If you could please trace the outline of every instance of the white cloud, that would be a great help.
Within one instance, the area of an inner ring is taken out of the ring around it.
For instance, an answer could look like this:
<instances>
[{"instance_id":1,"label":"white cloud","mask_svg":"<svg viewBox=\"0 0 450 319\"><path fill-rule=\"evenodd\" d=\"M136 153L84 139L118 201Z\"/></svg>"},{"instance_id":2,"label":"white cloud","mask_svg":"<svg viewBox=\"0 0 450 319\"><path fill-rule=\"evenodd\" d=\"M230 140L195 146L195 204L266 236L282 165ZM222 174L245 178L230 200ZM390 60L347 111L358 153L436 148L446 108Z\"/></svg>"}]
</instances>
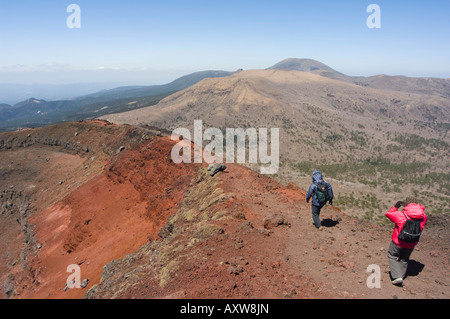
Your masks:
<instances>
[{"instance_id":1,"label":"white cloud","mask_svg":"<svg viewBox=\"0 0 450 319\"><path fill-rule=\"evenodd\" d=\"M113 71L122 70L118 67L110 67L101 66L94 68L94 70L101 71L106 71L110 70Z\"/></svg>"},{"instance_id":2,"label":"white cloud","mask_svg":"<svg viewBox=\"0 0 450 319\"><path fill-rule=\"evenodd\" d=\"M71 67L71 65L69 64L64 64L52 62L51 62L49 63L48 63L37 65L38 68L49 69L47 70L58 69L66 69Z\"/></svg>"}]
</instances>

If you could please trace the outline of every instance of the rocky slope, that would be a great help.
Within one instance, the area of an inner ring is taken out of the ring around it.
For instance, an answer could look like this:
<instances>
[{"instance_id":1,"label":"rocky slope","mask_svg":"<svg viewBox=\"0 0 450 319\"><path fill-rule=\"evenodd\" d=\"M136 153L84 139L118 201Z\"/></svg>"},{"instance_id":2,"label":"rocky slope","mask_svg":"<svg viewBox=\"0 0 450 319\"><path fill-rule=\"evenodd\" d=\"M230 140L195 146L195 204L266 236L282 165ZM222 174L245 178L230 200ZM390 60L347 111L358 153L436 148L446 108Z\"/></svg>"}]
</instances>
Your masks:
<instances>
[{"instance_id":1,"label":"rocky slope","mask_svg":"<svg viewBox=\"0 0 450 319\"><path fill-rule=\"evenodd\" d=\"M102 264L132 252L156 235L157 230L182 197L185 178L189 180L189 166L181 178L177 173L182 167L165 165L167 151L171 144L163 141L154 149L146 149L159 132L148 129L111 125L101 121L93 121L58 125L32 130L0 134L1 155L0 165L2 200L1 228L8 231L2 233L2 243L0 248L2 273L1 282L6 296L15 296L21 298L80 297L85 293L77 289L68 291L66 295L60 295L68 277L67 267L72 264L84 265L83 274L93 283L100 278ZM171 191L166 184L175 187L178 182L180 187ZM172 196L169 204L164 201L168 194ZM135 174L137 162L142 171ZM150 166L140 165L147 162ZM77 255L81 249L82 256Z\"/></svg>"},{"instance_id":2,"label":"rocky slope","mask_svg":"<svg viewBox=\"0 0 450 319\"><path fill-rule=\"evenodd\" d=\"M99 121L62 124L33 130L0 134L0 184L1 270L0 285L2 298L288 298L449 298L448 267L448 220L430 216L429 224L419 245L412 255L413 261L403 288L391 286L389 279L386 252L390 239L390 229L359 220L342 213L338 208L327 206L321 215L325 227L319 232L312 225L310 206L305 203L305 191L292 183L286 186L237 164L228 165L227 169L211 178L205 164L176 164L171 161L170 152L175 143L163 132L147 127L122 126ZM70 273L66 270L69 265L79 265L82 279L88 284L83 288L65 288ZM381 288L369 289L366 284L367 266L377 264L381 269Z\"/></svg>"}]
</instances>

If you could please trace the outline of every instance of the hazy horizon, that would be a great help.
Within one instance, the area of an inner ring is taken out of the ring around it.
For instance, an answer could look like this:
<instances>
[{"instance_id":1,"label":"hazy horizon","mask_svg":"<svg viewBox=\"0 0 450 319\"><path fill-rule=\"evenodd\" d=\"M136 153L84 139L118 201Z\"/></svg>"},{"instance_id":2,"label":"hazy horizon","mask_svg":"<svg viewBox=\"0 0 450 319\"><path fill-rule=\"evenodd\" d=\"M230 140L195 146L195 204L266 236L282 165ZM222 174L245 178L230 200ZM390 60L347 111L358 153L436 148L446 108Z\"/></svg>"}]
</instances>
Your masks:
<instances>
[{"instance_id":1,"label":"hazy horizon","mask_svg":"<svg viewBox=\"0 0 450 319\"><path fill-rule=\"evenodd\" d=\"M96 93L102 90L108 90L120 87L133 86L143 86L162 85L167 84L183 76L194 73L208 70L190 70L163 72L158 73L157 78L149 75L155 75L155 72L149 74L142 71L112 70L103 70L106 72L118 72L116 81L107 81L101 76L93 74L94 71L85 70L86 73L78 71L72 71L78 73L80 82L71 82L59 81L52 83L44 83L37 81L28 83L14 82L1 82L0 76L0 104L4 103L12 105L23 101L30 98L35 98L49 101L60 100L68 100L88 94ZM367 77L380 75L397 76L406 76L403 74L385 74L387 73L360 75L350 74L335 70L350 76L367 76ZM61 79L61 74L55 72L51 76ZM448 78L436 76L422 76L426 78L439 78L448 79ZM281 61L265 66L257 69L265 69ZM127 83L127 77L122 76L127 73L130 77ZM65 79L75 79L71 75ZM36 77L40 77L40 73L35 73ZM34 77L27 76L28 81ZM232 72L236 70L220 70ZM112 79L111 74L107 78ZM141 77L136 77L137 73ZM11 80L12 76L7 78ZM86 79L83 83L82 79Z\"/></svg>"},{"instance_id":2,"label":"hazy horizon","mask_svg":"<svg viewBox=\"0 0 450 319\"><path fill-rule=\"evenodd\" d=\"M58 85L73 85L86 84L113 83L119 86L145 86L166 84L175 80L182 76L197 72L212 70L216 70L233 72L239 69L247 70L256 69L265 69L285 59L282 59L265 66L251 68L241 67L233 69L215 68L204 69L168 70L155 71L131 70L115 70L109 69L102 72L94 70L73 70L36 72L16 72L0 71L0 84L23 85L47 85L51 86ZM450 79L450 75L448 76L439 72L423 74L417 73L401 73L389 72L371 73L357 72L351 73L343 71L328 64L324 63L337 71L346 75L356 77L368 77L381 75L394 76L401 76L423 78L433 78ZM302 59L305 57L285 57ZM41 78L44 72L46 75L45 79ZM314 60L323 63L323 61L315 59ZM314 59L311 57L308 57L304 59Z\"/></svg>"}]
</instances>

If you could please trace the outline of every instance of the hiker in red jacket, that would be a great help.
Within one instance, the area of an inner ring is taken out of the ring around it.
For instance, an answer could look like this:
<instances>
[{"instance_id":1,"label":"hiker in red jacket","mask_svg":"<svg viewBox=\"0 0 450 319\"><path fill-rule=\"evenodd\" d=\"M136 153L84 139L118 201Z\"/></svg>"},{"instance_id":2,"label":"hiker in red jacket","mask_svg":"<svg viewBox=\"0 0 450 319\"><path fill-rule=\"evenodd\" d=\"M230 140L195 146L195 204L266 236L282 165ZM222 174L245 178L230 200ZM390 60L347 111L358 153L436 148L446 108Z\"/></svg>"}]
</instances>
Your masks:
<instances>
[{"instance_id":1,"label":"hiker in red jacket","mask_svg":"<svg viewBox=\"0 0 450 319\"><path fill-rule=\"evenodd\" d=\"M424 213L425 207L415 203L407 203L399 201L386 213L386 217L395 224L395 227L392 236L392 241L389 247L388 254L389 266L391 271L392 283L395 285L402 285L408 266L409 258L417 243L418 242L406 242L399 239L399 235L405 224L408 219L420 221L420 230L422 231L427 221L427 215ZM403 211L397 211L401 206L405 206Z\"/></svg>"}]
</instances>

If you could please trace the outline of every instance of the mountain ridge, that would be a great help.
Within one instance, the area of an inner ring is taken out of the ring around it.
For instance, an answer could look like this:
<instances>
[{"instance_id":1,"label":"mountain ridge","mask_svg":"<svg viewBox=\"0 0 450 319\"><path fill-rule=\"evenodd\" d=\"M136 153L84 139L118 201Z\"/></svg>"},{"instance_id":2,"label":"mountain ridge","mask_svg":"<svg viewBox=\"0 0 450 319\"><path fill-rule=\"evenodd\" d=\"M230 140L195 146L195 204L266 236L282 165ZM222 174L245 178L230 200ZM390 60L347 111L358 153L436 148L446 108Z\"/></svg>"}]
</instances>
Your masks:
<instances>
[{"instance_id":1,"label":"mountain ridge","mask_svg":"<svg viewBox=\"0 0 450 319\"><path fill-rule=\"evenodd\" d=\"M167 84L147 86L123 86L107 90L103 90L92 94L77 97L76 100L83 100L91 98L94 98L96 102L102 102L117 99L135 98L156 95L168 92L172 92L180 90L192 85L205 78L214 77L224 77L232 74L232 72L217 70L207 70L205 71L201 71L182 76Z\"/></svg>"},{"instance_id":2,"label":"mountain ridge","mask_svg":"<svg viewBox=\"0 0 450 319\"><path fill-rule=\"evenodd\" d=\"M0 130L14 130L26 127L34 127L52 124L74 120L80 120L97 117L103 114L122 111L155 104L162 98L172 93L190 86L207 77L218 77L231 75L232 72L213 70L197 72L183 76L167 84L148 86L124 86L87 95L80 96L70 100L66 100L46 101L42 99L30 98L10 106L6 104L0 107ZM34 100L39 101L41 110L37 106Z\"/></svg>"},{"instance_id":3,"label":"mountain ridge","mask_svg":"<svg viewBox=\"0 0 450 319\"><path fill-rule=\"evenodd\" d=\"M30 99L12 105L4 104L0 107L0 130L13 130L25 127L35 127L74 120L91 119L105 114L118 113L156 104L163 98L173 93L186 88L205 78L226 77L240 71L241 69L235 72L212 70L195 72L181 77L167 84L146 86L122 86L86 95L79 96L69 100L46 101L38 97L46 111L33 108L34 104L26 104ZM426 94L433 92L449 98L450 79L430 78L413 78L402 76L395 76L377 75L369 77L357 77L349 76L337 71L321 62L311 59L288 58L277 63L265 70L293 70L307 72L329 78L358 85L364 87L369 87L382 90L388 90L398 92ZM14 107L20 112L11 112ZM20 105L24 106L19 110Z\"/></svg>"},{"instance_id":4,"label":"mountain ridge","mask_svg":"<svg viewBox=\"0 0 450 319\"><path fill-rule=\"evenodd\" d=\"M424 77L410 77L402 75L389 75L381 74L369 76L350 76L340 72L319 61L312 59L289 58L279 62L268 69L296 70L296 71L311 72L326 77L356 84L362 86L385 90L398 91L413 93L429 94L433 92L449 97L450 78Z\"/></svg>"}]
</instances>

